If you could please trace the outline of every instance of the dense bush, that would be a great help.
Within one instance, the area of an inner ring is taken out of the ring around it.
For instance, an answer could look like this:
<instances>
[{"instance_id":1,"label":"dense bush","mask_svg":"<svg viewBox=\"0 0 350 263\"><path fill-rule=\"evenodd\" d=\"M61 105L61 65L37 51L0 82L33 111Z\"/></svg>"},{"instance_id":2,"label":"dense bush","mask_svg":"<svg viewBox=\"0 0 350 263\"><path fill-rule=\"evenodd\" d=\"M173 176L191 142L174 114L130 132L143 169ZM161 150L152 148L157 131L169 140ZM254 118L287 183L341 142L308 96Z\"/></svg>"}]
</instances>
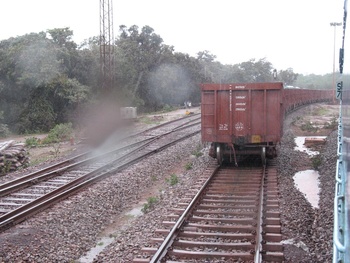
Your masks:
<instances>
[{"instance_id":1,"label":"dense bush","mask_svg":"<svg viewBox=\"0 0 350 263\"><path fill-rule=\"evenodd\" d=\"M43 144L56 143L65 141L70 140L73 136L73 132L72 123L68 123L64 124L60 124L56 125L53 129L51 129L48 135L42 142Z\"/></svg>"}]
</instances>

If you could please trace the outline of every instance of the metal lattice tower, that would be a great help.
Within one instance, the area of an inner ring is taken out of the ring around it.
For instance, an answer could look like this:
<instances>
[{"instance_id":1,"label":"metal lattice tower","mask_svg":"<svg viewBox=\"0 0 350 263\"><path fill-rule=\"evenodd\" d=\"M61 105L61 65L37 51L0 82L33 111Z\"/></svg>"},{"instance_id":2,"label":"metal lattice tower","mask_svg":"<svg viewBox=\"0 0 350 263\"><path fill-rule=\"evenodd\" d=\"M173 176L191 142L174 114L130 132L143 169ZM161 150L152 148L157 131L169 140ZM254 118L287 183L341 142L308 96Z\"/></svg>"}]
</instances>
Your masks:
<instances>
[{"instance_id":1,"label":"metal lattice tower","mask_svg":"<svg viewBox=\"0 0 350 263\"><path fill-rule=\"evenodd\" d=\"M109 91L113 89L114 83L114 42L113 19L113 9L112 0L100 0L100 73L102 84L102 89L105 91Z\"/></svg>"}]
</instances>

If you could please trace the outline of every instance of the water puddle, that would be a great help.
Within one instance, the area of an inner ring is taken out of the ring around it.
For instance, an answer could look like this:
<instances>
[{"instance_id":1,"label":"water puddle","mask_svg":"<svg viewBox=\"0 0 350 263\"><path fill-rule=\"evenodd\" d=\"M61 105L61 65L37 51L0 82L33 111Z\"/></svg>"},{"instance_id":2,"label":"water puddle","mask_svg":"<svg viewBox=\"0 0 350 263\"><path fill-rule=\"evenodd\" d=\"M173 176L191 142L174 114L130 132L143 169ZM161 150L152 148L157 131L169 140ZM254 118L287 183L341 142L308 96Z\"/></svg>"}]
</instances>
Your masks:
<instances>
[{"instance_id":1,"label":"water puddle","mask_svg":"<svg viewBox=\"0 0 350 263\"><path fill-rule=\"evenodd\" d=\"M99 253L103 251L106 247L114 241L114 237L104 237L100 239L96 246L88 251L86 255L80 258L79 261L81 263L89 263L93 262L94 258L99 255Z\"/></svg>"},{"instance_id":2,"label":"water puddle","mask_svg":"<svg viewBox=\"0 0 350 263\"><path fill-rule=\"evenodd\" d=\"M298 190L304 194L306 198L314 208L318 208L319 196L319 179L318 181L319 176L318 172L314 170L307 170L301 171L296 173L293 178L295 186ZM307 153L311 158L319 154L319 152L310 149L304 145L306 140L310 141L314 141L321 140L326 138L326 136L310 136L306 137L295 137L295 143L296 145L294 149L295 150Z\"/></svg>"},{"instance_id":3,"label":"water puddle","mask_svg":"<svg viewBox=\"0 0 350 263\"><path fill-rule=\"evenodd\" d=\"M319 196L319 190L318 183L319 183L318 179L319 175L317 171L313 170L306 170L296 173L293 178L295 185L299 190L301 192L305 195L306 198L314 208L318 208Z\"/></svg>"},{"instance_id":4,"label":"water puddle","mask_svg":"<svg viewBox=\"0 0 350 263\"><path fill-rule=\"evenodd\" d=\"M116 229L114 228L104 233L105 236L101 238L100 239L97 243L97 245L89 250L86 255L81 257L77 262L82 263L92 263L95 258L109 245L113 242L118 235L117 233L122 229ZM123 217L124 217L124 220L128 220L128 221L132 220L136 217L142 215L142 211L141 211L143 207L136 207L131 210L125 213Z\"/></svg>"},{"instance_id":5,"label":"water puddle","mask_svg":"<svg viewBox=\"0 0 350 263\"><path fill-rule=\"evenodd\" d=\"M301 241L297 241L293 239L287 239L289 240L284 240L280 243L288 245L293 245L299 248L300 248L306 252L309 252L309 249L306 244Z\"/></svg>"},{"instance_id":6,"label":"water puddle","mask_svg":"<svg viewBox=\"0 0 350 263\"><path fill-rule=\"evenodd\" d=\"M315 156L319 154L319 152L318 151L314 151L309 148L308 149L305 145L305 140L308 139L324 139L327 137L325 136L309 136L307 137L296 137L294 140L296 145L294 149L295 150L307 153L310 156Z\"/></svg>"}]
</instances>

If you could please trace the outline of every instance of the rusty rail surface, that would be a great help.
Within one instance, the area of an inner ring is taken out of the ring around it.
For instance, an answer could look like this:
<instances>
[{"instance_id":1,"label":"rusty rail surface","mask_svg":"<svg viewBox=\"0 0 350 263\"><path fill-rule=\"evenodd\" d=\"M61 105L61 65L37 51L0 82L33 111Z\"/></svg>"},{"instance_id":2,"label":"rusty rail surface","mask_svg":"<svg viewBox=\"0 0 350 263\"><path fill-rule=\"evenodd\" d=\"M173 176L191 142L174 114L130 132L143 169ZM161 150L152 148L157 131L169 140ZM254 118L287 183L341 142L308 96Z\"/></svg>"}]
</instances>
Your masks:
<instances>
[{"instance_id":1,"label":"rusty rail surface","mask_svg":"<svg viewBox=\"0 0 350 263\"><path fill-rule=\"evenodd\" d=\"M101 160L101 156L90 158L45 174L41 174L35 178L31 178L15 185L0 190L0 197L2 191L4 196L0 198L0 230L5 229L21 221L35 213L70 195L92 183L102 179L109 175L124 169L133 164L180 141L200 133L200 128L198 123L195 118L193 123L186 121L186 126L182 123L176 125L168 128L155 135L153 134L157 129L140 133L140 135L149 137L139 142L129 145L104 154L105 160Z\"/></svg>"},{"instance_id":2,"label":"rusty rail surface","mask_svg":"<svg viewBox=\"0 0 350 263\"><path fill-rule=\"evenodd\" d=\"M215 260L229 262L280 262L284 261L280 222L276 168L271 164L265 167L218 167L213 164L205 175L207 179L202 179L194 197L189 195L183 202L178 204L181 209L173 209L172 212L162 224L167 228L155 230L158 236L152 239L149 247L142 248L142 258L134 258L133 262L215 262Z\"/></svg>"}]
</instances>

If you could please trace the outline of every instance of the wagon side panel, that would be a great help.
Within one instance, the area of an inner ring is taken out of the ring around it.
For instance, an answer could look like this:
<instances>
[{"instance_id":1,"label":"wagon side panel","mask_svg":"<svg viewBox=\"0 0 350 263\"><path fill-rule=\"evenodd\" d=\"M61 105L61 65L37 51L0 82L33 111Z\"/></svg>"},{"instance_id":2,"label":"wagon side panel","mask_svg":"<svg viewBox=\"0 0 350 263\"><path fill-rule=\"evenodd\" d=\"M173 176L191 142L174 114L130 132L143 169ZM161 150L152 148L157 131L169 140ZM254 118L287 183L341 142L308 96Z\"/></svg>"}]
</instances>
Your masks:
<instances>
[{"instance_id":1,"label":"wagon side panel","mask_svg":"<svg viewBox=\"0 0 350 263\"><path fill-rule=\"evenodd\" d=\"M232 110L232 95L230 91L231 90L223 89L217 91L216 112L217 121L216 125L217 137L217 142L228 143L232 142L231 141L231 128L230 130L231 124L230 113Z\"/></svg>"},{"instance_id":2,"label":"wagon side panel","mask_svg":"<svg viewBox=\"0 0 350 263\"><path fill-rule=\"evenodd\" d=\"M215 91L213 90L205 90L207 91L202 91L201 96L201 133L202 141L205 142L215 142L216 140L216 135L215 124L216 120L215 109Z\"/></svg>"},{"instance_id":3,"label":"wagon side panel","mask_svg":"<svg viewBox=\"0 0 350 263\"><path fill-rule=\"evenodd\" d=\"M252 97L251 102L251 107L250 111L251 119L251 133L249 137L249 143L260 143L264 141L265 140L266 132L266 123L265 125L266 117L266 111L265 94L265 90L259 89L261 90L253 90L251 96Z\"/></svg>"},{"instance_id":4,"label":"wagon side panel","mask_svg":"<svg viewBox=\"0 0 350 263\"><path fill-rule=\"evenodd\" d=\"M280 141L282 135L283 121L282 106L281 102L282 94L282 90L270 90L267 92L266 109L266 123L265 121L266 127L266 133L265 142L271 142L275 144Z\"/></svg>"}]
</instances>

